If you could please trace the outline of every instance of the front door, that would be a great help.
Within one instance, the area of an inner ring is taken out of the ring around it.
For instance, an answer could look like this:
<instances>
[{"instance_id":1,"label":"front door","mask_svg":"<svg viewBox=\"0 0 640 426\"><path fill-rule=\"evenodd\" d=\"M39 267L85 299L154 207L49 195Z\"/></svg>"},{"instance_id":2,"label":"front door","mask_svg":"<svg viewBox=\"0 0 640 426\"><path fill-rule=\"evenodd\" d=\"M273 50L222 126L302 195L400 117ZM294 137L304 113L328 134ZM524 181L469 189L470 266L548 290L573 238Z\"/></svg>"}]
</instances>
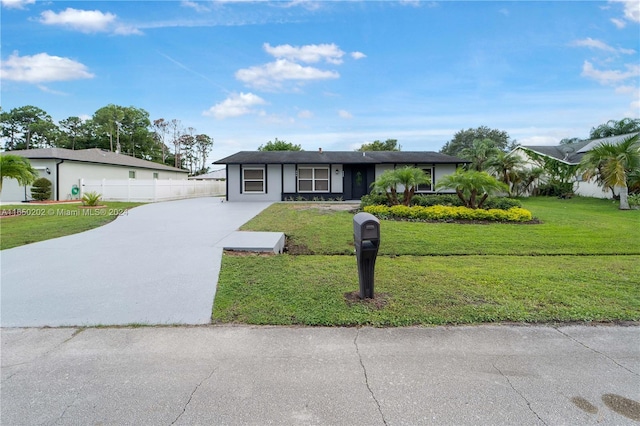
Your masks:
<instances>
[{"instance_id":1,"label":"front door","mask_svg":"<svg viewBox=\"0 0 640 426\"><path fill-rule=\"evenodd\" d=\"M368 194L367 169L367 167L359 166L353 166L351 172L351 193L353 199L361 199L361 197Z\"/></svg>"}]
</instances>

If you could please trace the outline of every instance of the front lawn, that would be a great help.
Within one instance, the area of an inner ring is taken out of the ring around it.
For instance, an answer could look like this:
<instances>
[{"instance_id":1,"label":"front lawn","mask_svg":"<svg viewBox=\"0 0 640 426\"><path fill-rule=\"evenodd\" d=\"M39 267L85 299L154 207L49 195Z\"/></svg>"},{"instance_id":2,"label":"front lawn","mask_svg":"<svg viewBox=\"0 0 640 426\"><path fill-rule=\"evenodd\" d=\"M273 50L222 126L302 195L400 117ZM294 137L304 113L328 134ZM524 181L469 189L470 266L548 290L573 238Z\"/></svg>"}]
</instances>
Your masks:
<instances>
[{"instance_id":1,"label":"front lawn","mask_svg":"<svg viewBox=\"0 0 640 426\"><path fill-rule=\"evenodd\" d=\"M523 206L543 223L533 225L422 223L381 221L381 246L376 268L374 301L354 301L349 295L358 289L357 265L353 250L352 213L325 209L313 204L282 203L273 205L244 226L243 230L282 231L299 252L315 255L243 256L224 254L213 313L213 321L257 324L364 325L386 326L475 323L505 321L528 322L581 321L639 321L640 314L640 211L619 211L612 201L581 198L562 200L551 198L523 199Z\"/></svg>"},{"instance_id":2,"label":"front lawn","mask_svg":"<svg viewBox=\"0 0 640 426\"><path fill-rule=\"evenodd\" d=\"M127 214L127 209L143 204L128 202L103 202L105 209L79 209L79 204L68 203L56 204L32 204L4 205L0 207L5 213L20 213L20 215L1 217L0 222L0 249L6 249L32 243L73 234L81 232L101 226L112 221L120 215Z\"/></svg>"}]
</instances>

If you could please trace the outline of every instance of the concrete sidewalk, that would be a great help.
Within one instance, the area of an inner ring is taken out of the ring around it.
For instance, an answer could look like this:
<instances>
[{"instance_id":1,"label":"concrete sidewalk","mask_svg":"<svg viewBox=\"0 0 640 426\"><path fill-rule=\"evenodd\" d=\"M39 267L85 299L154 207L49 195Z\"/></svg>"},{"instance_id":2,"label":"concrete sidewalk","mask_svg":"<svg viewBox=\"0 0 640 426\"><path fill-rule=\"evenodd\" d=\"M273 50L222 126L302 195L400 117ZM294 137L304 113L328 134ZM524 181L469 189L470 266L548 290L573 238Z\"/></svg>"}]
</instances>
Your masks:
<instances>
[{"instance_id":1,"label":"concrete sidewalk","mask_svg":"<svg viewBox=\"0 0 640 426\"><path fill-rule=\"evenodd\" d=\"M220 199L210 197L148 204L134 208L107 225L82 233L1 251L1 326L6 327L147 324L209 324L223 248L217 244L271 203L222 203Z\"/></svg>"},{"instance_id":2,"label":"concrete sidewalk","mask_svg":"<svg viewBox=\"0 0 640 426\"><path fill-rule=\"evenodd\" d=\"M311 425L631 425L640 420L640 327L603 326L487 326L379 329L369 328L304 328L229 326L192 327L19 329L2 329L2 424L15 426L40 424L185 425Z\"/></svg>"}]
</instances>

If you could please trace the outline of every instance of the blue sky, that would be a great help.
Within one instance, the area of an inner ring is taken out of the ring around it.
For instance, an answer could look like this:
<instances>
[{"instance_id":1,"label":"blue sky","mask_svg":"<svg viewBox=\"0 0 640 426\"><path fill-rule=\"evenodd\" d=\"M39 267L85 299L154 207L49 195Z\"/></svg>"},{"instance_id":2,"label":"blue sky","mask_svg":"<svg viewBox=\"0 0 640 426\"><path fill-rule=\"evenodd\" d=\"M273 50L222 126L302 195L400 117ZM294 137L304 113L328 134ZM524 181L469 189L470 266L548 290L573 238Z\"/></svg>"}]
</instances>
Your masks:
<instances>
[{"instance_id":1,"label":"blue sky","mask_svg":"<svg viewBox=\"0 0 640 426\"><path fill-rule=\"evenodd\" d=\"M267 2L237 1L63 1L1 0L1 105L4 111L29 104L42 108L57 121L73 116L88 117L108 103L148 110L151 119L179 119L183 125L214 138L212 161L242 150L253 150L275 138L302 145L304 150L351 150L374 140L398 139L403 150L439 150L458 130L482 126L505 130L522 145L554 144L567 137L587 137L590 129L611 119L640 118L640 2L634 1L515 1L423 1L287 1Z\"/></svg>"}]
</instances>

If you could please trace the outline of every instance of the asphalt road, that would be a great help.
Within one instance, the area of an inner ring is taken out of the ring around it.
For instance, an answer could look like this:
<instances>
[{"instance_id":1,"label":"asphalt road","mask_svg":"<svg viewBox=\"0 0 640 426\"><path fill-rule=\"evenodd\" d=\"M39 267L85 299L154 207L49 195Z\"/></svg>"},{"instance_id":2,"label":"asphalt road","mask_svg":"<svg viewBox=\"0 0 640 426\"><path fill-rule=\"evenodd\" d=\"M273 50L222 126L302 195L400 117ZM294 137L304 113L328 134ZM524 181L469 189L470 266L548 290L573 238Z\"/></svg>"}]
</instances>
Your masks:
<instances>
[{"instance_id":1,"label":"asphalt road","mask_svg":"<svg viewBox=\"0 0 640 426\"><path fill-rule=\"evenodd\" d=\"M193 327L2 329L1 424L11 425L415 425L637 425L640 420L640 328L616 326L488 326L378 329L370 328L307 328L224 326L201 326Z\"/></svg>"}]
</instances>

